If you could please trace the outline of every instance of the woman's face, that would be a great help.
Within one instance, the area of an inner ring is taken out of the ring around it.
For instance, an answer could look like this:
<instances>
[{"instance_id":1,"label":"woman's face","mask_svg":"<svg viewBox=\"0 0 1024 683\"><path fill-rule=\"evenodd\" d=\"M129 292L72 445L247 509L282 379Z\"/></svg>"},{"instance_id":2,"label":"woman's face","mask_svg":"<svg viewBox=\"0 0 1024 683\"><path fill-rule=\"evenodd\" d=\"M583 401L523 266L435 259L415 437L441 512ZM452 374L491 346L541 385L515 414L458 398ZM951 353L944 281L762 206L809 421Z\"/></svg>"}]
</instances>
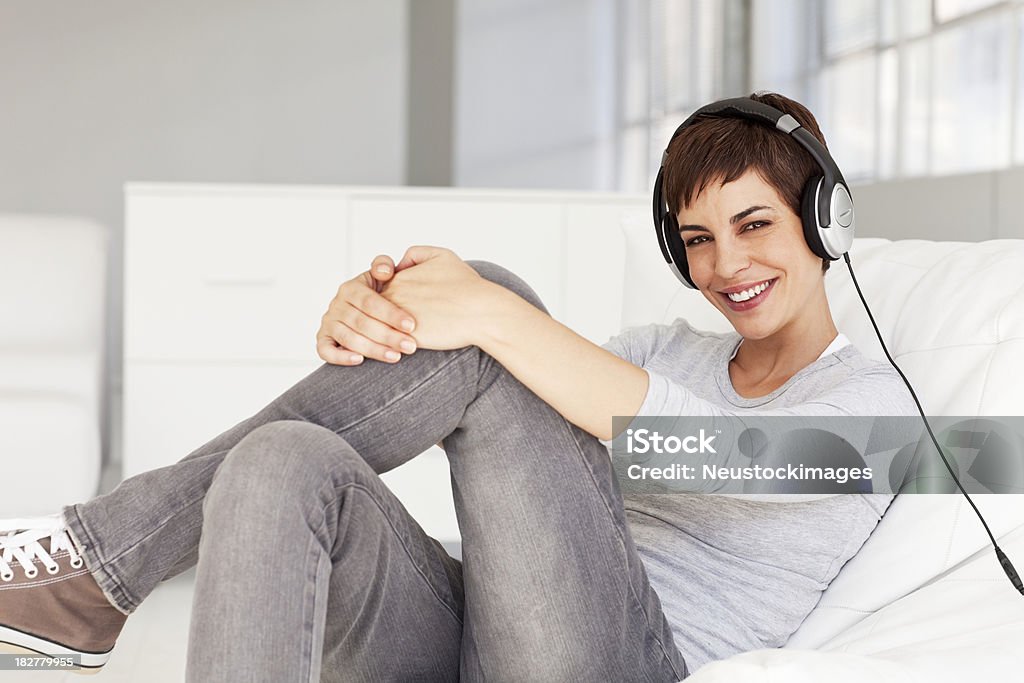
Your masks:
<instances>
[{"instance_id":1,"label":"woman's face","mask_svg":"<svg viewBox=\"0 0 1024 683\"><path fill-rule=\"evenodd\" d=\"M821 259L812 253L803 236L801 221L774 189L753 170L727 184L711 183L697 196L691 206L677 214L691 278L708 300L721 311L743 337L749 339L764 339L809 315L820 316L820 306L825 304ZM739 296L746 301L730 301L726 293L763 287L767 280L768 286L753 297L749 291Z\"/></svg>"}]
</instances>

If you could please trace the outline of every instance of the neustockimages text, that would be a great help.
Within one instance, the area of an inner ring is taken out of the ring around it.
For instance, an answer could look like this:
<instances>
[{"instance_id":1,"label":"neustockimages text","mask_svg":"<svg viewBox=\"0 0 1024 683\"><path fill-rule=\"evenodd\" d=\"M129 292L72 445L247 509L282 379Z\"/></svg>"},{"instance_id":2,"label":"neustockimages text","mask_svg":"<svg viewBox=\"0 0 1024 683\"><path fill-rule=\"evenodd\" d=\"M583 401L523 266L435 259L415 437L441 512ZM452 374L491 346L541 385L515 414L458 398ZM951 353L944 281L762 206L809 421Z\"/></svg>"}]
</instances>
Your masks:
<instances>
[{"instance_id":1,"label":"neustockimages text","mask_svg":"<svg viewBox=\"0 0 1024 683\"><path fill-rule=\"evenodd\" d=\"M700 467L701 479L710 480L820 480L844 483L850 480L871 480L872 472L871 467L808 467L801 464L788 464L770 467L762 465L744 466L728 466L705 464ZM666 437L646 429L631 430L627 431L627 453L642 453L673 454L682 452L690 454L705 453L717 454L712 442L716 435L707 435L702 428L698 434L681 438L674 435ZM626 472L629 479L674 480L697 480L697 467L693 465L674 463L664 467L649 467L635 464L628 466Z\"/></svg>"}]
</instances>

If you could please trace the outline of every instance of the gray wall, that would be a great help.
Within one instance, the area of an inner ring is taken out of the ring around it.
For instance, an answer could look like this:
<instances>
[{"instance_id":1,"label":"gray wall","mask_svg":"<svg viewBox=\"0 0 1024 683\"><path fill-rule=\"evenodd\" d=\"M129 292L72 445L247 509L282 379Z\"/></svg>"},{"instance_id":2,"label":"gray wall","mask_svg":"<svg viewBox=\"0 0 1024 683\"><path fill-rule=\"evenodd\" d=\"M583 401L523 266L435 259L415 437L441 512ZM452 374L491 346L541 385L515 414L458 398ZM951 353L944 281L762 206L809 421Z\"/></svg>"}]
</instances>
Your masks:
<instances>
[{"instance_id":1,"label":"gray wall","mask_svg":"<svg viewBox=\"0 0 1024 683\"><path fill-rule=\"evenodd\" d=\"M112 230L108 374L113 391L120 384L121 322L122 183L129 180L212 182L402 184L405 178L406 73L408 0L95 0L91 2L0 2L0 212L72 213L97 219Z\"/></svg>"},{"instance_id":2,"label":"gray wall","mask_svg":"<svg viewBox=\"0 0 1024 683\"><path fill-rule=\"evenodd\" d=\"M454 115L455 21L457 0L416 0L409 3L407 130L407 184L421 186L449 186L453 184L452 154Z\"/></svg>"},{"instance_id":3,"label":"gray wall","mask_svg":"<svg viewBox=\"0 0 1024 683\"><path fill-rule=\"evenodd\" d=\"M454 184L464 186L613 190L616 181L615 132L617 111L616 86L615 0L458 0L456 28Z\"/></svg>"},{"instance_id":4,"label":"gray wall","mask_svg":"<svg viewBox=\"0 0 1024 683\"><path fill-rule=\"evenodd\" d=\"M1003 238L1024 238L1024 224L1019 215L1020 196L1024 185L1024 168L1017 167L1003 170L947 176L923 177L861 185L851 187L857 210L856 236L896 239L922 239L972 242Z\"/></svg>"}]
</instances>

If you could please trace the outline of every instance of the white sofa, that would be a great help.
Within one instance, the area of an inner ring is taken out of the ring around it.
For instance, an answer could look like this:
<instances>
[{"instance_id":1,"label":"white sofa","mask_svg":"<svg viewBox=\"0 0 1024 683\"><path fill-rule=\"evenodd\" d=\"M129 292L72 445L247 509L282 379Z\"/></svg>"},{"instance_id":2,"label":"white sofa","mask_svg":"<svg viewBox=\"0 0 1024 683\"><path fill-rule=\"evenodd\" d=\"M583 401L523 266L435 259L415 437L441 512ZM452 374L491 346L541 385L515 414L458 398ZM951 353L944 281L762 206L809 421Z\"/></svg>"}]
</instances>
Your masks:
<instances>
[{"instance_id":1,"label":"white sofa","mask_svg":"<svg viewBox=\"0 0 1024 683\"><path fill-rule=\"evenodd\" d=\"M54 513L64 504L85 500L96 494L101 472L102 380L104 352L104 311L108 233L94 222L70 217L0 214L0 427L3 491L0 495L0 518L35 516Z\"/></svg>"},{"instance_id":2,"label":"white sofa","mask_svg":"<svg viewBox=\"0 0 1024 683\"><path fill-rule=\"evenodd\" d=\"M1015 591L1000 567L979 520L961 495L899 495L860 552L846 564L815 608L783 648L752 651L707 664L687 679L697 683L746 683L776 681L905 681L1020 680L1024 672L1024 597ZM909 378L928 416L999 416L1024 414L1024 386L1019 381L1024 365L1024 240L994 240L976 243L857 238L850 254L855 274L893 357ZM698 328L725 331L733 328L701 295L680 285L659 255L649 215L636 211L623 220L627 243L622 325L629 326L684 317ZM843 261L835 261L825 279L835 323L863 352L882 361L886 360ZM1000 544L1020 572L1024 573L1024 495L971 495Z\"/></svg>"}]
</instances>

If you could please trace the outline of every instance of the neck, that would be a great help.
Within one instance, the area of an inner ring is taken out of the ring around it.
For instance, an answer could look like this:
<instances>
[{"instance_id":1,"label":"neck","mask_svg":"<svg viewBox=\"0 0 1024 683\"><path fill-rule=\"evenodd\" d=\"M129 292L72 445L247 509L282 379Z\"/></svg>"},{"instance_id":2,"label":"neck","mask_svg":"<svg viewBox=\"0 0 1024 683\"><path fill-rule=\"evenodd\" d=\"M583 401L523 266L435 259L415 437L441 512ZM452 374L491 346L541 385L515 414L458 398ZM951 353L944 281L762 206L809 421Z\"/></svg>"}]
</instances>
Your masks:
<instances>
[{"instance_id":1,"label":"neck","mask_svg":"<svg viewBox=\"0 0 1024 683\"><path fill-rule=\"evenodd\" d=\"M824 313L804 316L769 337L761 339L743 339L732 364L755 384L765 382L778 378L787 379L816 360L839 333L826 305Z\"/></svg>"}]
</instances>

